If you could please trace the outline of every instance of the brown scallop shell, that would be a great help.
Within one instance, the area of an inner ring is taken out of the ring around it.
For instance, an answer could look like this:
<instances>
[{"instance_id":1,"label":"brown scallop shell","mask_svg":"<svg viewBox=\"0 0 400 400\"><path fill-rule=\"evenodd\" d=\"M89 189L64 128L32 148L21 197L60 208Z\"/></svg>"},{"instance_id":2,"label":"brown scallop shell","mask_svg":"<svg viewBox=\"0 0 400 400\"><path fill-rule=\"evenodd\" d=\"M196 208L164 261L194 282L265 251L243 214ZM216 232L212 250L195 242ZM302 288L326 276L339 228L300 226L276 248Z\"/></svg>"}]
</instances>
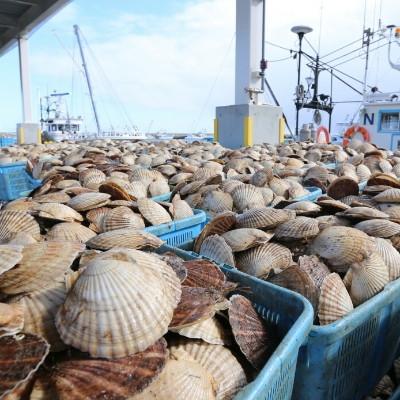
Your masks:
<instances>
[{"instance_id":1,"label":"brown scallop shell","mask_svg":"<svg viewBox=\"0 0 400 400\"><path fill-rule=\"evenodd\" d=\"M310 239L316 236L319 232L319 226L318 221L312 218L300 216L294 219L279 225L275 230L275 239L283 241L290 241L297 240L301 239L306 240Z\"/></svg>"},{"instance_id":2,"label":"brown scallop shell","mask_svg":"<svg viewBox=\"0 0 400 400\"><path fill-rule=\"evenodd\" d=\"M109 181L102 183L99 187L99 192L101 192L109 195L111 200L124 200L129 201L135 199L135 197L129 194L125 188L121 186L114 182Z\"/></svg>"},{"instance_id":3,"label":"brown scallop shell","mask_svg":"<svg viewBox=\"0 0 400 400\"><path fill-rule=\"evenodd\" d=\"M276 340L275 333L255 310L250 300L240 295L234 295L229 298L231 304L228 310L229 322L232 328L233 335L240 349L250 363L257 369L261 369L265 364L269 356L274 350L276 346Z\"/></svg>"},{"instance_id":4,"label":"brown scallop shell","mask_svg":"<svg viewBox=\"0 0 400 400\"><path fill-rule=\"evenodd\" d=\"M353 179L346 176L343 176L336 179L328 186L327 191L327 195L336 200L340 199L346 196L353 195L358 195L359 191L358 183Z\"/></svg>"},{"instance_id":5,"label":"brown scallop shell","mask_svg":"<svg viewBox=\"0 0 400 400\"><path fill-rule=\"evenodd\" d=\"M106 250L116 247L124 247L133 249L152 248L159 248L164 242L156 236L147 232L134 229L128 229L123 229L114 230L97 235L89 240L86 244L93 249Z\"/></svg>"},{"instance_id":6,"label":"brown scallop shell","mask_svg":"<svg viewBox=\"0 0 400 400\"><path fill-rule=\"evenodd\" d=\"M23 307L19 304L12 304L0 303L0 338L4 336L10 336L17 334L23 330L24 324L24 316Z\"/></svg>"},{"instance_id":7,"label":"brown scallop shell","mask_svg":"<svg viewBox=\"0 0 400 400\"><path fill-rule=\"evenodd\" d=\"M294 264L285 269L281 272L268 278L268 281L279 286L284 287L295 292L299 293L308 299L313 306L314 310L318 309L319 288L317 287L315 282L310 275L298 266L299 265Z\"/></svg>"},{"instance_id":8,"label":"brown scallop shell","mask_svg":"<svg viewBox=\"0 0 400 400\"><path fill-rule=\"evenodd\" d=\"M21 246L7 244L9 245L0 245L0 275L5 272L13 268L17 264L21 261L22 257L22 253L23 247Z\"/></svg>"},{"instance_id":9,"label":"brown scallop shell","mask_svg":"<svg viewBox=\"0 0 400 400\"><path fill-rule=\"evenodd\" d=\"M400 234L400 224L387 220L381 219L372 219L360 222L353 227L360 230L371 236L383 238L389 238L395 235Z\"/></svg>"},{"instance_id":10,"label":"brown scallop shell","mask_svg":"<svg viewBox=\"0 0 400 400\"><path fill-rule=\"evenodd\" d=\"M271 271L278 273L284 269L288 268L292 261L291 251L287 248L281 245L274 243L267 243L262 245L236 254L236 267L242 271L251 275L262 278L267 278Z\"/></svg>"},{"instance_id":11,"label":"brown scallop shell","mask_svg":"<svg viewBox=\"0 0 400 400\"><path fill-rule=\"evenodd\" d=\"M56 364L51 377L56 389L58 398L62 400L83 398L88 399L110 398L114 399L119 398L130 398L134 395L141 392L153 382L159 375L164 368L167 362L168 353L166 340L162 338L143 351L130 356L110 360L106 359L83 358L83 353L81 358L61 362Z\"/></svg>"},{"instance_id":12,"label":"brown scallop shell","mask_svg":"<svg viewBox=\"0 0 400 400\"><path fill-rule=\"evenodd\" d=\"M49 346L45 340L37 336L29 334L22 334L18 336L7 336L0 338L0 364L8 366L5 368L0 368L0 398L6 398L6 396L11 396L29 381L44 361L49 351Z\"/></svg>"},{"instance_id":13,"label":"brown scallop shell","mask_svg":"<svg viewBox=\"0 0 400 400\"><path fill-rule=\"evenodd\" d=\"M160 258L170 266L174 271L181 282L182 283L186 279L188 274L187 269L185 263L185 261L174 253L172 252L166 252L161 255ZM186 286L188 286L187 283Z\"/></svg>"},{"instance_id":14,"label":"brown scallop shell","mask_svg":"<svg viewBox=\"0 0 400 400\"><path fill-rule=\"evenodd\" d=\"M0 243L6 242L13 238L14 235L20 232L30 233L36 240L40 240L40 229L39 225L33 217L27 213L15 211L8 211L0 211Z\"/></svg>"},{"instance_id":15,"label":"brown scallop shell","mask_svg":"<svg viewBox=\"0 0 400 400\"><path fill-rule=\"evenodd\" d=\"M329 213L333 213L338 212L349 209L351 207L346 204L338 200L335 200L327 196L321 196L317 199L316 203L320 206L321 206L322 210Z\"/></svg>"},{"instance_id":16,"label":"brown scallop shell","mask_svg":"<svg viewBox=\"0 0 400 400\"><path fill-rule=\"evenodd\" d=\"M398 189L400 189L400 183L398 179L397 178L387 174L383 173L374 173L368 180L367 184L368 186L381 185L389 186Z\"/></svg>"},{"instance_id":17,"label":"brown scallop shell","mask_svg":"<svg viewBox=\"0 0 400 400\"><path fill-rule=\"evenodd\" d=\"M231 212L227 212L219 215L212 220L205 226L200 234L196 239L194 245L194 249L193 247L194 252L199 253L201 246L203 242L208 236L218 234L216 235L221 235L226 232L227 232L233 228L236 222L235 214Z\"/></svg>"},{"instance_id":18,"label":"brown scallop shell","mask_svg":"<svg viewBox=\"0 0 400 400\"><path fill-rule=\"evenodd\" d=\"M283 210L264 207L259 208L255 208L247 211L237 216L237 228L251 228L268 229L272 229L281 224L287 221L294 219L296 215L295 211L289 210Z\"/></svg>"},{"instance_id":19,"label":"brown scallop shell","mask_svg":"<svg viewBox=\"0 0 400 400\"><path fill-rule=\"evenodd\" d=\"M12 295L32 292L33 291L41 290L53 285L57 282L63 281L65 274L69 269L74 260L84 248L83 244L70 242L41 242L26 246L23 250L23 257L17 268L14 268L0 275L0 291L7 294Z\"/></svg>"},{"instance_id":20,"label":"brown scallop shell","mask_svg":"<svg viewBox=\"0 0 400 400\"><path fill-rule=\"evenodd\" d=\"M315 286L319 289L321 288L323 281L330 273L329 269L317 256L313 255L309 256L305 255L299 257L298 262L299 268L307 273L311 278L314 282Z\"/></svg>"},{"instance_id":21,"label":"brown scallop shell","mask_svg":"<svg viewBox=\"0 0 400 400\"><path fill-rule=\"evenodd\" d=\"M217 235L211 235L204 240L201 245L199 254L208 258L218 263L227 264L233 267L235 266L235 262L232 250L225 240L221 236Z\"/></svg>"},{"instance_id":22,"label":"brown scallop shell","mask_svg":"<svg viewBox=\"0 0 400 400\"><path fill-rule=\"evenodd\" d=\"M318 308L318 316L321 325L326 325L334 322L351 312L354 308L351 298L342 280L339 275L335 273L331 273L325 278L321 287L321 291Z\"/></svg>"}]
</instances>

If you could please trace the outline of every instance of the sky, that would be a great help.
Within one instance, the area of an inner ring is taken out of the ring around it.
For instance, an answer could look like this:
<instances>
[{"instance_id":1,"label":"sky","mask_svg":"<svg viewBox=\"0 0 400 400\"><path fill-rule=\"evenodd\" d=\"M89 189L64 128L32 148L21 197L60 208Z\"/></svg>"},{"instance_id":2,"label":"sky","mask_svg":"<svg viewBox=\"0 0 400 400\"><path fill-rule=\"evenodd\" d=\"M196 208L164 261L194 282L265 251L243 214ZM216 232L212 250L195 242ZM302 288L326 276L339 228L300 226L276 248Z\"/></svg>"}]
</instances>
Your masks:
<instances>
[{"instance_id":1,"label":"sky","mask_svg":"<svg viewBox=\"0 0 400 400\"><path fill-rule=\"evenodd\" d=\"M95 97L103 129L122 129L129 124L135 124L140 131L195 132L203 130L212 131L215 106L234 104L235 0L96 0L74 0L32 34L29 40L29 57L32 103L35 119L39 120L39 98L53 91L70 92L69 105L70 114L84 116L87 129L93 129L94 123L72 26L78 24L83 34L88 66L92 76ZM354 60L336 67L362 81L364 72L364 54L360 49L341 60L333 61L336 57L361 47L365 2L366 4L366 27L377 28L380 17L383 26L391 24L400 25L400 2L396 0L266 0L266 40L276 45L267 44L266 53L268 61L267 77L293 129L295 112L293 101L296 82L296 62L285 49L297 49L297 38L289 29L295 25L307 25L315 29L306 37L321 56L353 41L358 41L341 52L323 58L324 62L332 61L331 66L358 55ZM15 131L15 125L22 119L19 77L18 53L15 47L0 59L0 132ZM371 51L368 84L384 91L400 91L400 72L391 69L387 62L387 46ZM334 101L361 100L359 95L335 79L333 83L333 97ZM333 122L341 122L357 113L358 103L336 104L333 116ZM330 94L330 75L325 71L320 74L320 92ZM301 122L311 122L312 112L303 110L301 114ZM363 87L360 83L340 75L358 90ZM310 74L309 69L303 64L302 82ZM395 59L400 59L400 46L395 46ZM304 50L313 55L313 50L305 43ZM265 101L271 103L271 98L267 95ZM382 40L372 48L386 42ZM323 123L328 123L324 115Z\"/></svg>"}]
</instances>

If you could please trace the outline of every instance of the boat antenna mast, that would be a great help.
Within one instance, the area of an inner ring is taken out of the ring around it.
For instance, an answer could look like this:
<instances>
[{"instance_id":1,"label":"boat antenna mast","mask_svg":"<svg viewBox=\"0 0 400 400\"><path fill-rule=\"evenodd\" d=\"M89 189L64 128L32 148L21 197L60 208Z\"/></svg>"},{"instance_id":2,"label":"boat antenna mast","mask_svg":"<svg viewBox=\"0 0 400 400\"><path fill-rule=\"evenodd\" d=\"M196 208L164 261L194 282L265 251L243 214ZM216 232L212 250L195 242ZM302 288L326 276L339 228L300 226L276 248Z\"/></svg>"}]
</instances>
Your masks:
<instances>
[{"instance_id":1,"label":"boat antenna mast","mask_svg":"<svg viewBox=\"0 0 400 400\"><path fill-rule=\"evenodd\" d=\"M87 84L91 101L93 111L95 119L97 130L97 134L100 135L101 131L99 120L95 103L94 99L92 86L91 84L90 77L86 62L85 57L83 50L80 36L79 31L79 25L75 25L73 26L75 35L76 35L79 48L81 57L82 64L84 71Z\"/></svg>"}]
</instances>

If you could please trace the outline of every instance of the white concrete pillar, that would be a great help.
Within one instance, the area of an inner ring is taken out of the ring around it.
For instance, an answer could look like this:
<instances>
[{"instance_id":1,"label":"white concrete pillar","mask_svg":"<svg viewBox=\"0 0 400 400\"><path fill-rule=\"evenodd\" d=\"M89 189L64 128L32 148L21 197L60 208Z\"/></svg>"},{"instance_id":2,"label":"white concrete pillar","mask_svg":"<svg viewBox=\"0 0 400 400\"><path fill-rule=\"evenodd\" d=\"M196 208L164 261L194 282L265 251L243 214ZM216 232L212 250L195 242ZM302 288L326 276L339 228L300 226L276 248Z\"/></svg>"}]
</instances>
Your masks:
<instances>
[{"instance_id":1,"label":"white concrete pillar","mask_svg":"<svg viewBox=\"0 0 400 400\"><path fill-rule=\"evenodd\" d=\"M31 96L30 89L29 73L28 58L28 40L24 37L18 38L19 60L20 74L21 90L22 104L23 118L23 122L32 122Z\"/></svg>"},{"instance_id":2,"label":"white concrete pillar","mask_svg":"<svg viewBox=\"0 0 400 400\"><path fill-rule=\"evenodd\" d=\"M250 88L261 89L261 80L259 75L260 69L260 63L262 52L262 21L263 17L262 13L263 9L262 0L236 0L236 50L235 73L235 104L249 104L249 96L245 89Z\"/></svg>"}]
</instances>

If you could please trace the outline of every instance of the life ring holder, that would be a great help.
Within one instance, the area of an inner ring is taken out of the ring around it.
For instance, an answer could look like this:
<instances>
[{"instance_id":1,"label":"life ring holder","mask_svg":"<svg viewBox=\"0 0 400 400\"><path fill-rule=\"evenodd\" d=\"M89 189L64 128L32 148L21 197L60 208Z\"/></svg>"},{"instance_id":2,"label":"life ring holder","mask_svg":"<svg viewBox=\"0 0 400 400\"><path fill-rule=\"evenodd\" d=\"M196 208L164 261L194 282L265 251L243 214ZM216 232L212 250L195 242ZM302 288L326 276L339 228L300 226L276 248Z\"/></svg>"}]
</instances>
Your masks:
<instances>
[{"instance_id":1,"label":"life ring holder","mask_svg":"<svg viewBox=\"0 0 400 400\"><path fill-rule=\"evenodd\" d=\"M324 133L325 137L325 140L327 144L331 142L331 139L329 131L325 126L320 126L317 128L316 137L316 143L323 143L321 142L320 141L320 137L321 133Z\"/></svg>"},{"instance_id":2,"label":"life ring holder","mask_svg":"<svg viewBox=\"0 0 400 400\"><path fill-rule=\"evenodd\" d=\"M364 140L364 142L370 142L371 138L369 132L365 127L357 125L351 125L345 132L343 138L343 147L347 147L350 143L350 139L357 133L361 133Z\"/></svg>"}]
</instances>

